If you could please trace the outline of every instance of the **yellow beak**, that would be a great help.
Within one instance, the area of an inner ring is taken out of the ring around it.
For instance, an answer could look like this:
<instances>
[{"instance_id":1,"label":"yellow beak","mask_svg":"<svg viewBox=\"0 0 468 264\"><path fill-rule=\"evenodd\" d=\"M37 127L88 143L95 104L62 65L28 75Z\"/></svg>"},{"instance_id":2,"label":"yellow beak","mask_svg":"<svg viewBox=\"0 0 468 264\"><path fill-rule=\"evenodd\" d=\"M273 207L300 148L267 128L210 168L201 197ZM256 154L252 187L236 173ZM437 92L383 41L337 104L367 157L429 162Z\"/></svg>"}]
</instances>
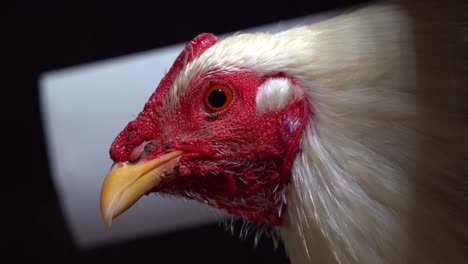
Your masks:
<instances>
[{"instance_id":1,"label":"yellow beak","mask_svg":"<svg viewBox=\"0 0 468 264\"><path fill-rule=\"evenodd\" d=\"M162 156L156 159L141 162L136 164L120 163L115 164L107 176L103 184L101 191L101 199L100 201L102 217L105 225L110 228L112 224L112 220L127 210L145 194L160 183L161 179L161 175L168 171L171 171L177 160L176 158L184 153L181 151L173 151Z\"/></svg>"}]
</instances>

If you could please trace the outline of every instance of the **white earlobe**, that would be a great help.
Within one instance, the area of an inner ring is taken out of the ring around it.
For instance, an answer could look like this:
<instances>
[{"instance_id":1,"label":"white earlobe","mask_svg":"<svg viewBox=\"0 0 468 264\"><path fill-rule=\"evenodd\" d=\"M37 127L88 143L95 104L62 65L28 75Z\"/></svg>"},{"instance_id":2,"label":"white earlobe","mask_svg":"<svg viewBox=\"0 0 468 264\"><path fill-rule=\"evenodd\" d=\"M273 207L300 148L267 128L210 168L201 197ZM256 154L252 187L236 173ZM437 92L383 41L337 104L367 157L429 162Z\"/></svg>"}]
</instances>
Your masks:
<instances>
[{"instance_id":1,"label":"white earlobe","mask_svg":"<svg viewBox=\"0 0 468 264\"><path fill-rule=\"evenodd\" d=\"M290 79L283 77L276 78L271 78L266 81L258 88L256 96L256 109L257 113L265 113L274 111L278 111L287 105L296 100L303 97L303 91L296 85L291 82Z\"/></svg>"}]
</instances>

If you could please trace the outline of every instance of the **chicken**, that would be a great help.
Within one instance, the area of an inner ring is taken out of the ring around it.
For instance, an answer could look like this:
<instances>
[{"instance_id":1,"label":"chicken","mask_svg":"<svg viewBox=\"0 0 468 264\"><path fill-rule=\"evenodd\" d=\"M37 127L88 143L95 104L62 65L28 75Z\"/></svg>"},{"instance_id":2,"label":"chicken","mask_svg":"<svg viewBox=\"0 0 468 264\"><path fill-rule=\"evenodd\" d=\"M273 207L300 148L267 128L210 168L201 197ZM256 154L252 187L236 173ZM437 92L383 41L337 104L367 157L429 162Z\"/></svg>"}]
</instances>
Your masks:
<instances>
[{"instance_id":1,"label":"chicken","mask_svg":"<svg viewBox=\"0 0 468 264\"><path fill-rule=\"evenodd\" d=\"M276 33L237 34L219 41L212 34L202 34L190 41L136 118L128 124L112 143L109 154L115 163L102 185L101 210L106 225L110 227L112 219L123 213L145 194L156 192L188 198L216 207L255 223L268 224L281 236L292 263L464 263L468 242L466 219L468 156L468 91L468 35L465 10L461 5L426 2L401 4L381 3L346 12L325 21Z\"/></svg>"}]
</instances>

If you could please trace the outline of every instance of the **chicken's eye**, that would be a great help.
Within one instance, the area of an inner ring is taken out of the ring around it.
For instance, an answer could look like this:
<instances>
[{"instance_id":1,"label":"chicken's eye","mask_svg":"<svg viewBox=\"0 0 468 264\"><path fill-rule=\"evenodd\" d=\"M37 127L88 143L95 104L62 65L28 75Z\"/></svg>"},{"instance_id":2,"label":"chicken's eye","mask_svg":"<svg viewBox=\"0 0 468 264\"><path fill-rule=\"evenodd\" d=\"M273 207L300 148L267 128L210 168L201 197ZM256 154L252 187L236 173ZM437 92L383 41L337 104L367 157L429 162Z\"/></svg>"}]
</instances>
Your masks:
<instances>
[{"instance_id":1,"label":"chicken's eye","mask_svg":"<svg viewBox=\"0 0 468 264\"><path fill-rule=\"evenodd\" d=\"M204 101L205 106L207 110L211 112L215 112L220 111L226 108L231 103L232 99L232 93L231 89L227 86L223 85L214 85L209 88L205 96Z\"/></svg>"}]
</instances>

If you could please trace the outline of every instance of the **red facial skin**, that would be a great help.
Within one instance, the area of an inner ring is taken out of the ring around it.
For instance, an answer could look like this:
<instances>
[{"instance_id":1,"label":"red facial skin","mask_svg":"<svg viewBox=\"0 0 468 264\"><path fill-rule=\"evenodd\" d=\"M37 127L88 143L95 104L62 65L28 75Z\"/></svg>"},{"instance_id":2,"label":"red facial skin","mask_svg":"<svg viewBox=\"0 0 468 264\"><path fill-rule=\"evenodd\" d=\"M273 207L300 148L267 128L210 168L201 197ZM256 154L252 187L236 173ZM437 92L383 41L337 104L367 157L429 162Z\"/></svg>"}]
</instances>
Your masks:
<instances>
[{"instance_id":1,"label":"red facial skin","mask_svg":"<svg viewBox=\"0 0 468 264\"><path fill-rule=\"evenodd\" d=\"M143 153L148 161L171 151L180 150L184 152L176 164L174 172L164 177L158 187L152 191L184 196L225 210L254 222L276 225L284 225L286 204L286 192L291 173L292 164L297 153L302 132L306 122L309 109L305 99L297 100L279 111L262 114L257 113L255 99L258 87L269 78L277 78L278 74L271 76L262 76L250 71L236 72L228 72L218 71L197 77L189 84L187 96L180 97L179 106L166 113L162 110L170 85L182 66L185 54L192 54L196 57L217 41L212 35L203 34L190 42L187 46L136 119L128 124L113 142L110 151L111 158L116 162L133 161ZM207 90L214 85L225 85L231 88L233 96L232 101L226 108L214 113L207 110L204 101ZM146 148L141 146L151 142Z\"/></svg>"}]
</instances>

